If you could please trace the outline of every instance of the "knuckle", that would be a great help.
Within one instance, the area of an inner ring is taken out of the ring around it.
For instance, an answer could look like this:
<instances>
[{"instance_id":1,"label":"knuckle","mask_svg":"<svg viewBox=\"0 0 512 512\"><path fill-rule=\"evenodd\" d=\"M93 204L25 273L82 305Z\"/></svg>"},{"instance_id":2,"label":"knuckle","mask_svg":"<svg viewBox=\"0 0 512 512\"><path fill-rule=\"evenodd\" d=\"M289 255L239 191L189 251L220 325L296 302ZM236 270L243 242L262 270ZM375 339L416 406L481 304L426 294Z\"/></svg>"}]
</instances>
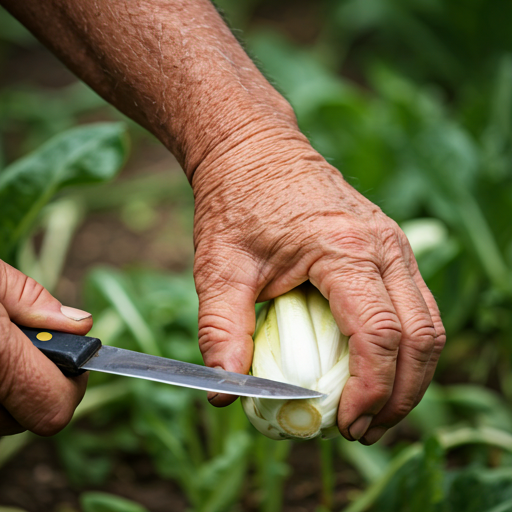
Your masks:
<instances>
[{"instance_id":1,"label":"knuckle","mask_svg":"<svg viewBox=\"0 0 512 512\"><path fill-rule=\"evenodd\" d=\"M392 397L390 400L377 416L376 423L390 428L394 426L406 417L419 402L421 397L417 396L413 397L405 396L401 396L400 398L396 397Z\"/></svg>"},{"instance_id":2,"label":"knuckle","mask_svg":"<svg viewBox=\"0 0 512 512\"><path fill-rule=\"evenodd\" d=\"M372 316L366 327L367 334L373 338L373 342L380 347L392 352L396 352L402 338L402 327L395 313L383 311Z\"/></svg>"},{"instance_id":3,"label":"knuckle","mask_svg":"<svg viewBox=\"0 0 512 512\"><path fill-rule=\"evenodd\" d=\"M347 293L355 296L362 303L370 305L375 302L375 286L378 286L380 276L377 265L370 257L366 257L356 260L339 251L333 251L318 259L310 271L310 277L312 277L323 287L328 290L336 288L345 289ZM363 257L360 253L359 258Z\"/></svg>"},{"instance_id":4,"label":"knuckle","mask_svg":"<svg viewBox=\"0 0 512 512\"><path fill-rule=\"evenodd\" d=\"M383 214L382 214L377 225L378 233L379 237L383 242L392 243L400 243L401 239L400 234L402 232L398 224L392 219Z\"/></svg>"},{"instance_id":5,"label":"knuckle","mask_svg":"<svg viewBox=\"0 0 512 512\"><path fill-rule=\"evenodd\" d=\"M19 297L19 302L23 302L24 307L29 307L34 305L38 301L42 294L46 291L44 287L32 278L25 275L21 283L21 289Z\"/></svg>"},{"instance_id":6,"label":"knuckle","mask_svg":"<svg viewBox=\"0 0 512 512\"><path fill-rule=\"evenodd\" d=\"M404 344L404 351L407 347L407 355L411 360L411 362L414 361L420 365L420 368L427 363L430 359L432 355L433 349L433 338L431 341L427 341L417 342L419 341L412 342L406 346ZM417 367L417 364L414 366Z\"/></svg>"},{"instance_id":7,"label":"knuckle","mask_svg":"<svg viewBox=\"0 0 512 512\"><path fill-rule=\"evenodd\" d=\"M409 244L406 236L395 221L387 217L386 217L379 227L377 233L380 243L382 260L388 263L398 261L404 259L404 254L407 254Z\"/></svg>"},{"instance_id":8,"label":"knuckle","mask_svg":"<svg viewBox=\"0 0 512 512\"><path fill-rule=\"evenodd\" d=\"M208 352L213 346L226 341L230 336L229 328L233 323L226 319L225 322L220 322L219 320L206 317L201 319L200 318L198 334L199 346L202 352ZM224 323L224 325L220 324Z\"/></svg>"},{"instance_id":9,"label":"knuckle","mask_svg":"<svg viewBox=\"0 0 512 512\"><path fill-rule=\"evenodd\" d=\"M194 277L196 289L199 295L206 294L207 297L211 292L218 294L225 292L226 287L243 290L254 285L255 279L257 275L255 263L245 252L231 248L226 248L222 252L196 253L194 264Z\"/></svg>"},{"instance_id":10,"label":"knuckle","mask_svg":"<svg viewBox=\"0 0 512 512\"><path fill-rule=\"evenodd\" d=\"M425 319L420 319L412 328L408 334L408 338L412 343L415 348L421 352L430 354L434 347L436 332L432 323Z\"/></svg>"},{"instance_id":11,"label":"knuckle","mask_svg":"<svg viewBox=\"0 0 512 512\"><path fill-rule=\"evenodd\" d=\"M385 247L388 248L398 246L398 236L397 229L393 226L387 223L380 229L379 236L380 234L380 239Z\"/></svg>"},{"instance_id":12,"label":"knuckle","mask_svg":"<svg viewBox=\"0 0 512 512\"><path fill-rule=\"evenodd\" d=\"M373 238L366 227L357 225L353 225L345 228L339 232L332 234L329 241L332 248L334 248L334 252L339 253L341 250L342 256L348 257L352 257L356 260L365 259L364 255L370 252L370 248L373 244Z\"/></svg>"},{"instance_id":13,"label":"knuckle","mask_svg":"<svg viewBox=\"0 0 512 512\"><path fill-rule=\"evenodd\" d=\"M433 351L434 354L438 355L441 353L445 346L446 342L446 335L443 331L441 334L439 334L434 338Z\"/></svg>"},{"instance_id":14,"label":"knuckle","mask_svg":"<svg viewBox=\"0 0 512 512\"><path fill-rule=\"evenodd\" d=\"M369 403L373 404L377 404L378 408L379 408L388 401L391 395L392 391L392 386L385 384L378 384L372 386L372 388L367 390Z\"/></svg>"},{"instance_id":15,"label":"knuckle","mask_svg":"<svg viewBox=\"0 0 512 512\"><path fill-rule=\"evenodd\" d=\"M417 404L416 398L408 398L404 397L397 402L393 407L392 413L393 417L393 424L397 423L407 416L411 411Z\"/></svg>"}]
</instances>

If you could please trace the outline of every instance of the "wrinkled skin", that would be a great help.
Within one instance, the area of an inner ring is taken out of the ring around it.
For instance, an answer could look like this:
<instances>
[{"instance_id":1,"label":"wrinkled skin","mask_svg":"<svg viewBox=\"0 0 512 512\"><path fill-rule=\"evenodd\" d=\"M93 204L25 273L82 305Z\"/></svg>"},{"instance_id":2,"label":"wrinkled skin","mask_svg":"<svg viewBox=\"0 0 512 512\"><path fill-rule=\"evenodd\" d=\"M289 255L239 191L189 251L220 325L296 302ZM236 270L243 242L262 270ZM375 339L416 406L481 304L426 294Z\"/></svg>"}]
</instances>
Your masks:
<instances>
[{"instance_id":1,"label":"wrinkled skin","mask_svg":"<svg viewBox=\"0 0 512 512\"><path fill-rule=\"evenodd\" d=\"M329 301L335 318L343 334L350 336L351 376L342 394L338 422L341 433L348 439L371 445L415 407L431 380L445 337L436 303L422 279L408 243L398 226L345 182L340 173L315 152L298 129L293 109L256 68L208 0L154 0L93 2L89 0L0 0L0 2L82 79L117 108L149 130L177 157L192 185L196 201L195 228L195 277L199 300L199 340L206 364L244 373L250 370L255 301L276 297L309 279ZM27 428L44 433L54 432L67 420L83 391L82 382L65 380L47 365L38 380L46 385L36 390L29 382L41 359L7 320L7 315L20 322L25 319L5 304L19 296L18 291L4 291L0 357L0 401L18 421L13 428ZM84 333L90 326L90 319L76 325L59 317L57 304L47 297L29 303L36 309L41 306L45 313L38 326ZM228 404L233 398L211 395L210 402L220 406ZM57 392L47 388L49 374L54 376Z\"/></svg>"},{"instance_id":2,"label":"wrinkled skin","mask_svg":"<svg viewBox=\"0 0 512 512\"><path fill-rule=\"evenodd\" d=\"M28 430L43 436L53 435L59 431L69 422L76 407L84 395L87 382L87 374L72 378L66 378L55 365L38 350L13 322L29 327L52 329L84 335L92 328L92 319L90 314L77 310L64 308L65 315L61 310L61 303L39 284L0 260L0 436L10 435Z\"/></svg>"},{"instance_id":3,"label":"wrinkled skin","mask_svg":"<svg viewBox=\"0 0 512 512\"><path fill-rule=\"evenodd\" d=\"M346 438L370 444L379 439L387 429L402 420L420 400L431 380L445 340L444 330L435 300L422 279L408 241L398 225L344 181L340 173L315 152L298 131L295 135L249 137L214 162L216 166L198 169L193 182L196 200L195 233L195 280L200 299L199 340L206 364L244 373L250 369L252 353L252 336L255 326L254 303L278 296L309 279L330 302L333 314L342 332L350 337L350 378L343 392L338 415L339 429ZM212 395L209 400L216 405L226 405L233 400L227 395ZM232 162L241 162L237 168L232 168Z\"/></svg>"}]
</instances>

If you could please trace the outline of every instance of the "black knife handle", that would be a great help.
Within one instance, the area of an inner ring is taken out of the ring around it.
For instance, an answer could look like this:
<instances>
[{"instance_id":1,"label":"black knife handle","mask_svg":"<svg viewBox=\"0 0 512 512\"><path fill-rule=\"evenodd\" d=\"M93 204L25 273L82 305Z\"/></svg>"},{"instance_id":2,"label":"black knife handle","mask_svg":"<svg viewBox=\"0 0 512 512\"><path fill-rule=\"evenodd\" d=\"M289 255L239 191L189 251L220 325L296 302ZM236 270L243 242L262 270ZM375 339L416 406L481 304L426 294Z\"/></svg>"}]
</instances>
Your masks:
<instances>
[{"instance_id":1,"label":"black knife handle","mask_svg":"<svg viewBox=\"0 0 512 512\"><path fill-rule=\"evenodd\" d=\"M30 339L35 346L43 352L65 375L72 376L80 375L85 372L81 368L102 346L101 341L97 338L83 336L45 329L38 329L18 326L23 333Z\"/></svg>"}]
</instances>

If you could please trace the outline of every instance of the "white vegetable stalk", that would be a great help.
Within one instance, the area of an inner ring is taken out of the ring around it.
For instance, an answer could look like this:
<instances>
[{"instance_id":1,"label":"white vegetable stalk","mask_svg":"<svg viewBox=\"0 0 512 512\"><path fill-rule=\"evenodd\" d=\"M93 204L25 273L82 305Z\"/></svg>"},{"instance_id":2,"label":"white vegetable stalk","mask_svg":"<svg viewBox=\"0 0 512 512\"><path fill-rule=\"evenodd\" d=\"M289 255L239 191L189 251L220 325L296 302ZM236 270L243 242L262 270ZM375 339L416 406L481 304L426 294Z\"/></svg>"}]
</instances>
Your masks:
<instances>
[{"instance_id":1,"label":"white vegetable stalk","mask_svg":"<svg viewBox=\"0 0 512 512\"><path fill-rule=\"evenodd\" d=\"M242 403L247 416L253 425L266 436L276 440L290 438L310 439L318 436L331 437L337 433L336 421L338 405L343 388L349 376L348 338L341 334L331 313L328 301L308 282L272 301L261 311L258 318L254 340L253 375L315 390L328 395L324 398L297 400L282 400L242 397Z\"/></svg>"}]
</instances>

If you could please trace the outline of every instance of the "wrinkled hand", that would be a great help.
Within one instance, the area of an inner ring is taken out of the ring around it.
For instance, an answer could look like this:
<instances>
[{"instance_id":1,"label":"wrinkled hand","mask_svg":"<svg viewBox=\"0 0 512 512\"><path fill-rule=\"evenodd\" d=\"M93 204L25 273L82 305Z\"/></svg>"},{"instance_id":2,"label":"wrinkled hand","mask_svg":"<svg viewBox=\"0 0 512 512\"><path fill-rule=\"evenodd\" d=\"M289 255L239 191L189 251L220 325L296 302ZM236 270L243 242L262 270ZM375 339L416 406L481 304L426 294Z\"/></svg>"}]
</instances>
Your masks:
<instances>
[{"instance_id":1,"label":"wrinkled hand","mask_svg":"<svg viewBox=\"0 0 512 512\"><path fill-rule=\"evenodd\" d=\"M67 379L57 367L38 350L13 322L29 327L53 329L84 335L92 328L92 316L86 312L63 306L46 290L39 284L0 260L0 436L9 435L28 430L43 436L52 435L59 431L69 422L76 407L84 396L87 380L87 374Z\"/></svg>"},{"instance_id":2,"label":"wrinkled hand","mask_svg":"<svg viewBox=\"0 0 512 512\"><path fill-rule=\"evenodd\" d=\"M193 182L196 204L195 229L195 280L200 302L199 319L199 342L206 364L245 374L251 365L255 321L254 304L280 295L309 279L330 302L332 312L342 333L350 337L350 377L342 394L337 424L343 436L367 444L375 443L386 430L402 420L420 400L432 379L439 356L445 342L445 334L436 302L421 277L409 243L397 224L345 182L340 173L320 156L300 133L270 134L262 130L253 136L247 136L224 153L219 152L196 171ZM221 407L234 399L227 395L211 395L210 402Z\"/></svg>"}]
</instances>

